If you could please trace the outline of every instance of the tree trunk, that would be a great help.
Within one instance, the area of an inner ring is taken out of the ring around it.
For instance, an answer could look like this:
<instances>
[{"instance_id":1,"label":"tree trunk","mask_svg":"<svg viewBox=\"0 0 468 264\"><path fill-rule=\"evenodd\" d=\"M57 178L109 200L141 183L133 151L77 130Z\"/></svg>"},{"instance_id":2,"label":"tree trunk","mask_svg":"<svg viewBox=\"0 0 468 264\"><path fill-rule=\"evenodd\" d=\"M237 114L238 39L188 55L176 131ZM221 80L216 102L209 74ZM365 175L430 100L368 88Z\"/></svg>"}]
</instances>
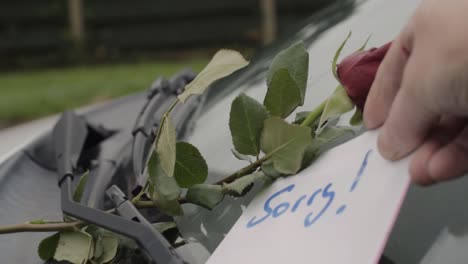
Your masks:
<instances>
[{"instance_id":1,"label":"tree trunk","mask_svg":"<svg viewBox=\"0 0 468 264\"><path fill-rule=\"evenodd\" d=\"M276 4L276 0L260 0L260 5L262 20L262 40L264 45L270 44L275 40L277 32L277 23Z\"/></svg>"},{"instance_id":2,"label":"tree trunk","mask_svg":"<svg viewBox=\"0 0 468 264\"><path fill-rule=\"evenodd\" d=\"M68 8L69 22L71 37L77 48L81 49L84 45L85 37L84 18L83 9L83 0L68 0Z\"/></svg>"}]
</instances>

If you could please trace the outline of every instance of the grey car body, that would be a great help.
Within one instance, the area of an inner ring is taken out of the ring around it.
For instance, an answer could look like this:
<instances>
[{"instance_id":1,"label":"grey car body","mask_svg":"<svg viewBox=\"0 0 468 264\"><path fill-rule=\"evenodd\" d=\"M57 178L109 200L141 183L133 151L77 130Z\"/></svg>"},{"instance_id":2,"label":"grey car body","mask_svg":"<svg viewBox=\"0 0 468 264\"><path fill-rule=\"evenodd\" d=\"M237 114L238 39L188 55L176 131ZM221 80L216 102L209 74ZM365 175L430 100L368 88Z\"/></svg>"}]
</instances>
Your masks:
<instances>
[{"instance_id":1,"label":"grey car body","mask_svg":"<svg viewBox=\"0 0 468 264\"><path fill-rule=\"evenodd\" d=\"M350 53L362 45L368 35L373 35L369 45L381 45L394 38L417 6L418 1L398 1L371 0L367 1L336 1L324 10L314 15L299 28L273 46L261 50L254 58L248 68L214 84L206 95L176 109L175 121L178 131L178 138L190 142L198 147L210 166L209 181L215 181L244 165L234 158L230 150L232 146L228 125L230 102L242 91L261 101L266 91L265 76L269 62L278 51L299 40L304 40L310 55L308 90L303 110L311 109L325 98L337 86L330 72L330 64L334 51L352 29L353 35L342 54ZM387 245L381 263L468 263L463 245L468 222L468 212L466 204L468 177L429 188L411 186ZM0 132L0 225L19 223L38 218L61 219L60 201L51 143L53 139L50 131L58 117L53 117ZM82 203L100 209L105 209L103 190L112 184L116 184L128 194L143 180L132 174L131 151L135 121L147 99L147 93L142 93L78 111L96 131L96 140L90 147L86 162L102 163L112 161L115 166L96 172L100 180L88 182ZM213 212L190 205L184 205L186 216L176 219L181 233L190 244L181 250L181 254L192 263L203 263L216 248L255 194L256 188L243 199L226 198ZM48 234L34 233L20 233L0 236L0 263L43 263L36 255L37 243ZM162 111L176 94L170 91L162 91L165 99L158 111Z\"/></svg>"}]
</instances>

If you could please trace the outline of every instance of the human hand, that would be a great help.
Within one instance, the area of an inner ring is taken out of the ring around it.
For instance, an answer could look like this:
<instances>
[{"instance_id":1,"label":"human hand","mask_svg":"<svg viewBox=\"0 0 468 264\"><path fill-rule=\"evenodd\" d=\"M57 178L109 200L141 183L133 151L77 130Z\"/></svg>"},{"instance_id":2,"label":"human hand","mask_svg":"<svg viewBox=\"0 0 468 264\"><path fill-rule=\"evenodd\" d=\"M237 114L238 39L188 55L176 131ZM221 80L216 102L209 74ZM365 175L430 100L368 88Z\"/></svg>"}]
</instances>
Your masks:
<instances>
[{"instance_id":1,"label":"human hand","mask_svg":"<svg viewBox=\"0 0 468 264\"><path fill-rule=\"evenodd\" d=\"M384 157L391 160L399 160L414 151L410 167L411 178L419 184L426 185L462 176L468 172L468 31L466 30L468 1L456 0L441 1L433 0L424 0L409 22L393 43L380 66L366 102L364 110L364 120L367 128L372 129L382 126L378 142L379 150Z\"/></svg>"}]
</instances>

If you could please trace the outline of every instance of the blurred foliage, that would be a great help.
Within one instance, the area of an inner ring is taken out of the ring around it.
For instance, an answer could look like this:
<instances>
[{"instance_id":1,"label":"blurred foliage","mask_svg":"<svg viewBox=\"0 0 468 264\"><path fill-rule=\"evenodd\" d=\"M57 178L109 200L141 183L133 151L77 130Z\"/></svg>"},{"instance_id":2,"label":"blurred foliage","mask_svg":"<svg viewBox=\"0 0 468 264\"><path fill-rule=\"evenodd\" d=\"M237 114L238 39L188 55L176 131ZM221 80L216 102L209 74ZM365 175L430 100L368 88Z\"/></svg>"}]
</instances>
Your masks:
<instances>
[{"instance_id":1,"label":"blurred foliage","mask_svg":"<svg viewBox=\"0 0 468 264\"><path fill-rule=\"evenodd\" d=\"M0 74L0 127L4 127L77 107L106 100L147 89L155 78L162 76L169 77L184 68L189 67L198 72L204 67L208 60L203 58L182 61L162 62L83 67L36 71L4 73Z\"/></svg>"}]
</instances>

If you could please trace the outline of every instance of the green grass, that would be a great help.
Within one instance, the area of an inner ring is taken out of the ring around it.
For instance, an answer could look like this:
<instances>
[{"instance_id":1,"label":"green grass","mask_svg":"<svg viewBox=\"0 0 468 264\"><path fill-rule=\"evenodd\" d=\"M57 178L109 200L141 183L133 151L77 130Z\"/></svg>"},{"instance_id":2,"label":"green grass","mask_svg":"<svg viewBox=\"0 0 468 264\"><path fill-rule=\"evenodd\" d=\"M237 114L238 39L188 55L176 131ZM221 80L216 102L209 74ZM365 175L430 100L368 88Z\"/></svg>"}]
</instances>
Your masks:
<instances>
[{"instance_id":1,"label":"green grass","mask_svg":"<svg viewBox=\"0 0 468 264\"><path fill-rule=\"evenodd\" d=\"M161 76L169 77L187 66L198 72L204 67L209 59L195 59L188 61L166 62L83 67L26 72L6 73L0 74L0 127L11 125L71 109L92 103L109 99L144 90L148 88L156 77Z\"/></svg>"}]
</instances>

